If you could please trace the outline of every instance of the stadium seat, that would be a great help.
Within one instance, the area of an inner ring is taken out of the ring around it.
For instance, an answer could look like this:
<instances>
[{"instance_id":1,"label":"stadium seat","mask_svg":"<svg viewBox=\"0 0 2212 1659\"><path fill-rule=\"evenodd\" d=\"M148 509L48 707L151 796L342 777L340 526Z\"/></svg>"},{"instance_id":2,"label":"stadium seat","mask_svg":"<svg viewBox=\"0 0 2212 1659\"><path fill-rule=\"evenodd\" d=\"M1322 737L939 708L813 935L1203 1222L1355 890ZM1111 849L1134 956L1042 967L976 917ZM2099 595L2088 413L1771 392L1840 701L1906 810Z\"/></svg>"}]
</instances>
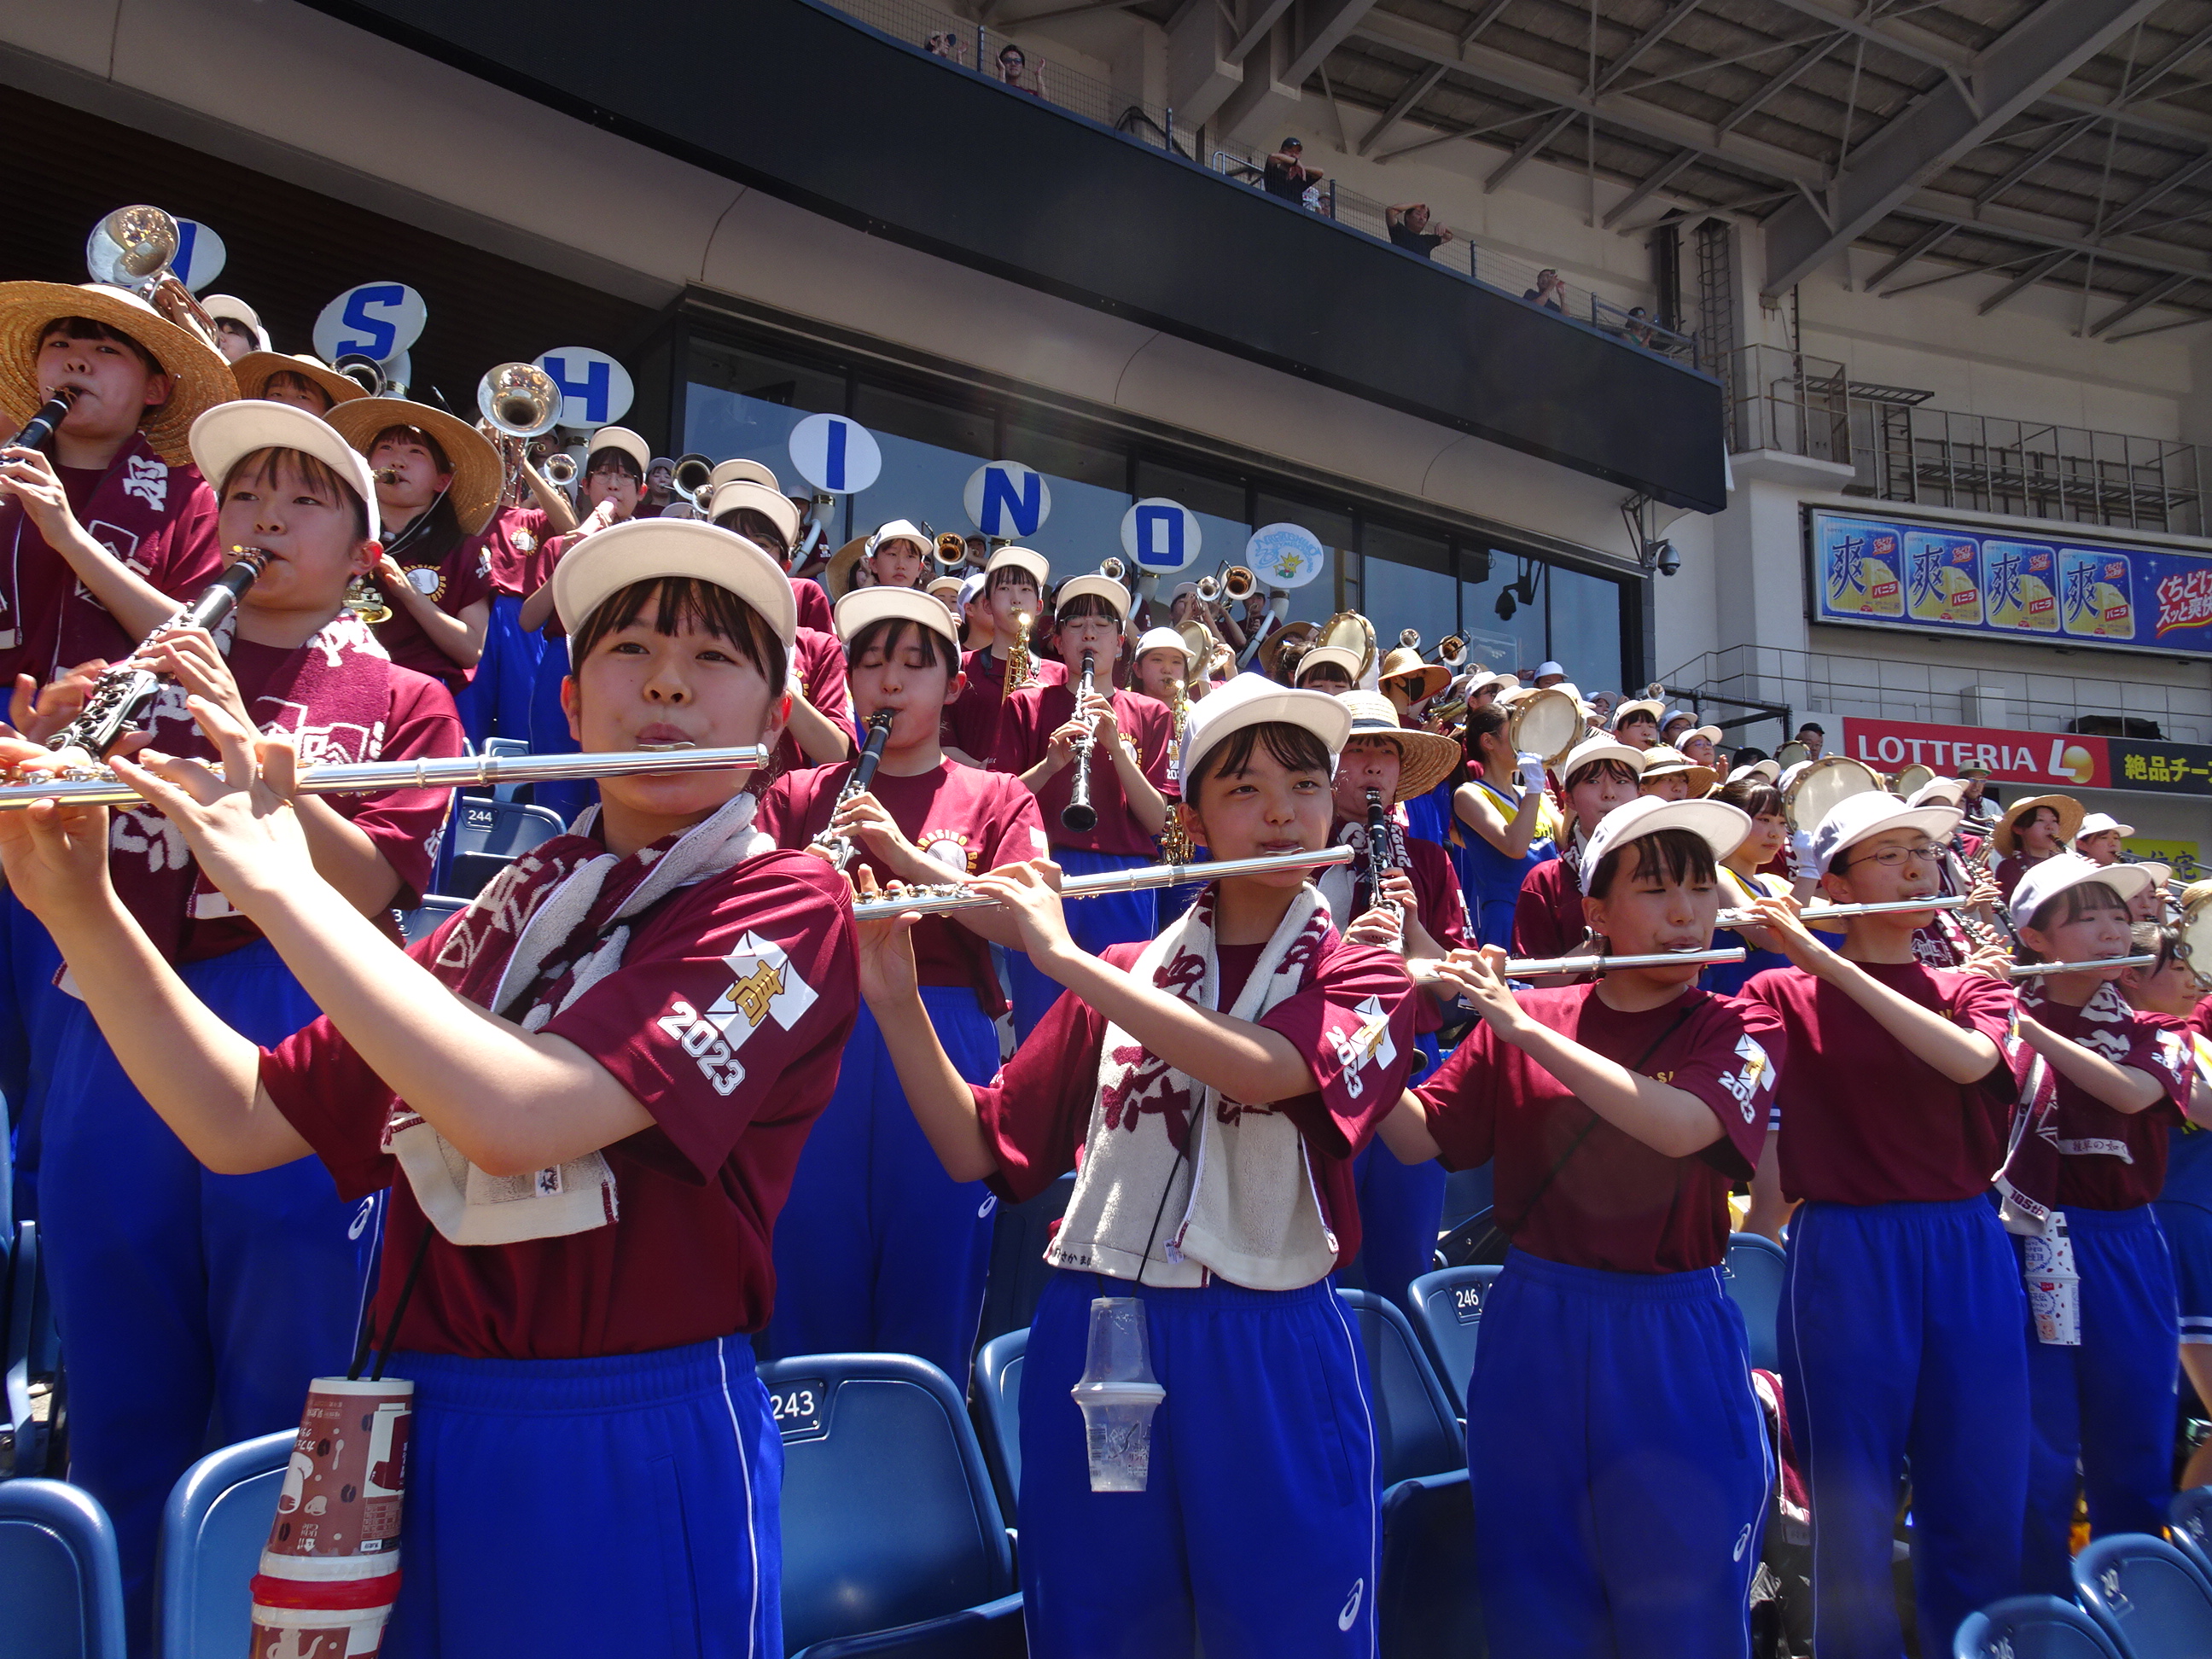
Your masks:
<instances>
[{"instance_id":1,"label":"stadium seat","mask_svg":"<svg viewBox=\"0 0 2212 1659\"><path fill-rule=\"evenodd\" d=\"M2094 1539L2073 1559L2072 1572L2077 1599L2127 1659L2200 1659L2212 1652L2212 1585L2178 1548L2156 1536L2121 1534Z\"/></svg>"},{"instance_id":2,"label":"stadium seat","mask_svg":"<svg viewBox=\"0 0 2212 1659\"><path fill-rule=\"evenodd\" d=\"M1781 1247L1759 1234L1731 1233L1723 1267L1724 1286L1741 1310L1747 1327L1750 1362L1753 1368L1778 1371L1778 1316L1788 1258Z\"/></svg>"},{"instance_id":3,"label":"stadium seat","mask_svg":"<svg viewBox=\"0 0 2212 1659\"><path fill-rule=\"evenodd\" d=\"M471 898L516 855L565 831L566 823L550 808L513 801L465 796L459 799L452 827L453 844L452 872L446 885L448 893L464 899Z\"/></svg>"},{"instance_id":4,"label":"stadium seat","mask_svg":"<svg viewBox=\"0 0 2212 1659\"><path fill-rule=\"evenodd\" d=\"M1039 1298L1054 1270L1042 1258L1054 1226L1063 1215L1073 1188L1074 1176L1064 1175L1036 1198L1018 1206L1000 1205L994 1218L986 1295L979 1336L984 1342L1011 1331L1026 1328L1031 1322Z\"/></svg>"},{"instance_id":5,"label":"stadium seat","mask_svg":"<svg viewBox=\"0 0 2212 1659\"><path fill-rule=\"evenodd\" d=\"M401 915L402 934L410 945L428 937L451 915L465 908L469 900L445 895L432 894L425 896L420 906Z\"/></svg>"},{"instance_id":6,"label":"stadium seat","mask_svg":"<svg viewBox=\"0 0 2212 1659\"><path fill-rule=\"evenodd\" d=\"M2169 1504L2169 1522L2172 1540L2208 1579L2212 1581L2212 1486L2193 1488L2177 1493Z\"/></svg>"},{"instance_id":7,"label":"stadium seat","mask_svg":"<svg viewBox=\"0 0 2212 1659\"><path fill-rule=\"evenodd\" d=\"M125 1659L125 1625L118 1548L112 1525L98 1503L80 1488L46 1479L25 1478L0 1483L0 1659Z\"/></svg>"},{"instance_id":8,"label":"stadium seat","mask_svg":"<svg viewBox=\"0 0 2212 1659\"><path fill-rule=\"evenodd\" d=\"M248 1646L252 1584L297 1432L285 1429L233 1445L204 1456L179 1478L164 1510L158 1545L155 1619L155 1651L160 1659L230 1659Z\"/></svg>"},{"instance_id":9,"label":"stadium seat","mask_svg":"<svg viewBox=\"0 0 2212 1659\"><path fill-rule=\"evenodd\" d=\"M781 1506L783 1617L787 1652L797 1659L852 1659L862 1655L936 1659L970 1655L1011 1659L1023 1652L1020 1595L1015 1589L1012 1547L975 1433L951 1380L927 1362L902 1355L841 1354L795 1357L759 1368L783 1433L785 1461Z\"/></svg>"},{"instance_id":10,"label":"stadium seat","mask_svg":"<svg viewBox=\"0 0 2212 1659\"><path fill-rule=\"evenodd\" d=\"M37 1222L27 1219L17 1222L12 1249L9 1250L4 1293L5 1336L4 1410L7 1456L0 1477L36 1476L47 1473L64 1400L58 1381L60 1368L59 1344L50 1296L41 1267L41 1249ZM35 1406L39 1393L44 1392L47 1416L42 1421Z\"/></svg>"},{"instance_id":11,"label":"stadium seat","mask_svg":"<svg viewBox=\"0 0 2212 1659\"><path fill-rule=\"evenodd\" d=\"M1027 1328L999 1334L983 1345L977 1356L971 1381L975 1424L1003 1515L1018 1526L1018 1503L1021 1463L1019 1433L1019 1393L1029 1332Z\"/></svg>"},{"instance_id":12,"label":"stadium seat","mask_svg":"<svg viewBox=\"0 0 2212 1659\"><path fill-rule=\"evenodd\" d=\"M2077 1605L2048 1595L2023 1595L2002 1601L1962 1620L1953 1641L1953 1659L2124 1659L2110 1638Z\"/></svg>"},{"instance_id":13,"label":"stadium seat","mask_svg":"<svg viewBox=\"0 0 2212 1659\"><path fill-rule=\"evenodd\" d=\"M1486 1652L1475 1566L1473 1512L1468 1473L1460 1470L1407 1479L1390 1487L1381 1501L1382 1538L1376 1607L1382 1659L1483 1659Z\"/></svg>"},{"instance_id":14,"label":"stadium seat","mask_svg":"<svg viewBox=\"0 0 2212 1659\"><path fill-rule=\"evenodd\" d=\"M1372 1394L1381 1483L1385 1489L1413 1476L1437 1474L1465 1468L1464 1441L1457 1416L1404 1314L1386 1299L1360 1290L1338 1290L1365 1353Z\"/></svg>"},{"instance_id":15,"label":"stadium seat","mask_svg":"<svg viewBox=\"0 0 2212 1659\"><path fill-rule=\"evenodd\" d=\"M1408 1293L1415 1311L1414 1322L1427 1354L1447 1395L1463 1418L1483 1308L1502 1268L1488 1265L1444 1268L1413 1280Z\"/></svg>"},{"instance_id":16,"label":"stadium seat","mask_svg":"<svg viewBox=\"0 0 2212 1659\"><path fill-rule=\"evenodd\" d=\"M1486 1207L1441 1236L1434 1258L1439 1268L1479 1265L1502 1266L1508 1246L1506 1238L1496 1224L1494 1209Z\"/></svg>"}]
</instances>

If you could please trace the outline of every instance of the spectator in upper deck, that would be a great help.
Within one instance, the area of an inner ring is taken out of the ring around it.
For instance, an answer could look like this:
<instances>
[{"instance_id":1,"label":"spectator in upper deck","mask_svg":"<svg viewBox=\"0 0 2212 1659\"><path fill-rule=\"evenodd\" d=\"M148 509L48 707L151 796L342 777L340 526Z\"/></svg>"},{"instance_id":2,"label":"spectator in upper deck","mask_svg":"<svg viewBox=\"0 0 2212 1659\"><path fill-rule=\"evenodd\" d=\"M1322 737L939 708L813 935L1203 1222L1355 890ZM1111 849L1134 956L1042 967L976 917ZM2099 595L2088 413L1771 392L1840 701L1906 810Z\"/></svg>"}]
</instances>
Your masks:
<instances>
[{"instance_id":1,"label":"spectator in upper deck","mask_svg":"<svg viewBox=\"0 0 2212 1659\"><path fill-rule=\"evenodd\" d=\"M1325 176L1322 171L1303 163L1303 142L1294 136L1285 137L1278 151L1269 155L1264 162L1262 185L1267 193L1314 209L1318 207L1318 189Z\"/></svg>"},{"instance_id":2,"label":"spectator in upper deck","mask_svg":"<svg viewBox=\"0 0 2212 1659\"><path fill-rule=\"evenodd\" d=\"M1010 40L1001 49L996 59L999 76L1004 84L1033 96L1042 96L1039 88L1024 84L1026 58L1023 49Z\"/></svg>"},{"instance_id":3,"label":"spectator in upper deck","mask_svg":"<svg viewBox=\"0 0 2212 1659\"><path fill-rule=\"evenodd\" d=\"M1430 208L1425 202L1388 207L1385 216L1390 240L1396 246L1432 258L1436 247L1455 238L1450 228L1434 224Z\"/></svg>"},{"instance_id":4,"label":"spectator in upper deck","mask_svg":"<svg viewBox=\"0 0 2212 1659\"><path fill-rule=\"evenodd\" d=\"M1535 287L1524 292L1523 299L1564 314L1566 308L1565 282L1556 269L1547 268L1539 272Z\"/></svg>"}]
</instances>

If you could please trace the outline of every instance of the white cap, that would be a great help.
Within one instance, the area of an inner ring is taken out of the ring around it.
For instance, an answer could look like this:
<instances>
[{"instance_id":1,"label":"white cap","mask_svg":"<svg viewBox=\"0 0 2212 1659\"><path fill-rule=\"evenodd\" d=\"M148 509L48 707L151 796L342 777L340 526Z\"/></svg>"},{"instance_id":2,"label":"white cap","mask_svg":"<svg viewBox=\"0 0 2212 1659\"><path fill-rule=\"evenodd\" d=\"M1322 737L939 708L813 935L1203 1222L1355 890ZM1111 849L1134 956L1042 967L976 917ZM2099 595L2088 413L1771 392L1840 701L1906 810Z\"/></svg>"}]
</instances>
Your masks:
<instances>
[{"instance_id":1,"label":"white cap","mask_svg":"<svg viewBox=\"0 0 2212 1659\"><path fill-rule=\"evenodd\" d=\"M866 550L871 556L891 542L903 539L914 544L925 558L933 549L933 538L911 521L901 519L885 522L868 539Z\"/></svg>"},{"instance_id":2,"label":"white cap","mask_svg":"<svg viewBox=\"0 0 2212 1659\"><path fill-rule=\"evenodd\" d=\"M1228 738L1249 726L1280 722L1304 727L1321 738L1332 757L1340 753L1351 733L1352 712L1336 697L1322 693L1285 688L1261 674L1248 672L1238 675L1193 706L1176 755L1176 777L1182 799L1190 800L1189 780L1194 771L1201 771L1206 757Z\"/></svg>"},{"instance_id":3,"label":"white cap","mask_svg":"<svg viewBox=\"0 0 2212 1659\"><path fill-rule=\"evenodd\" d=\"M1102 574L1089 574L1071 578L1060 586L1054 605L1055 615L1063 611L1073 599L1088 595L1103 598L1112 606L1117 617L1126 619L1129 612L1130 600L1128 591L1120 583Z\"/></svg>"},{"instance_id":4,"label":"white cap","mask_svg":"<svg viewBox=\"0 0 2212 1659\"><path fill-rule=\"evenodd\" d=\"M1643 796L1613 809L1600 821L1583 855L1579 883L1584 894L1606 857L1634 841L1668 830L1686 830L1705 840L1717 862L1732 854L1750 832L1753 820L1738 808L1710 799L1664 800L1656 796Z\"/></svg>"},{"instance_id":5,"label":"white cap","mask_svg":"<svg viewBox=\"0 0 2212 1659\"><path fill-rule=\"evenodd\" d=\"M1562 665L1557 661L1547 660L1540 664L1535 672L1535 678L1539 678L1550 675L1559 675L1564 677L1565 672Z\"/></svg>"},{"instance_id":6,"label":"white cap","mask_svg":"<svg viewBox=\"0 0 2212 1659\"><path fill-rule=\"evenodd\" d=\"M1555 772L1563 783L1571 783L1575 774L1587 766L1603 761L1618 761L1640 777L1645 763L1644 752L1604 735L1589 738L1570 750Z\"/></svg>"},{"instance_id":7,"label":"white cap","mask_svg":"<svg viewBox=\"0 0 2212 1659\"><path fill-rule=\"evenodd\" d=\"M1845 797L1832 807L1813 832L1814 874L1827 875L1838 854L1874 835L1894 830L1917 830L1939 842L1954 833L1962 815L1957 808L1947 805L1914 806L1877 789Z\"/></svg>"},{"instance_id":8,"label":"white cap","mask_svg":"<svg viewBox=\"0 0 2212 1659\"><path fill-rule=\"evenodd\" d=\"M2072 888L2098 883L2112 888L2124 903L2132 901L2152 884L2152 871L2142 863L2100 866L2075 854L2061 854L2031 866L2014 888L2008 908L2014 927L2031 926L2037 913L2052 900Z\"/></svg>"},{"instance_id":9,"label":"white cap","mask_svg":"<svg viewBox=\"0 0 2212 1659\"><path fill-rule=\"evenodd\" d=\"M1729 774L1727 781L1732 783L1752 779L1757 779L1771 786L1775 784L1779 775L1779 768L1770 757L1736 766Z\"/></svg>"},{"instance_id":10,"label":"white cap","mask_svg":"<svg viewBox=\"0 0 2212 1659\"><path fill-rule=\"evenodd\" d=\"M1009 544L999 549L990 556L984 568L984 574L988 578L1004 568L1017 568L1030 574L1042 592L1049 583L1050 566L1045 556L1031 550Z\"/></svg>"},{"instance_id":11,"label":"white cap","mask_svg":"<svg viewBox=\"0 0 2212 1659\"><path fill-rule=\"evenodd\" d=\"M875 623L893 619L912 621L934 631L958 648L957 627L943 601L924 589L876 586L849 591L836 602L832 612L838 639L848 645L857 635Z\"/></svg>"},{"instance_id":12,"label":"white cap","mask_svg":"<svg viewBox=\"0 0 2212 1659\"><path fill-rule=\"evenodd\" d=\"M1194 671L1198 661L1182 636L1175 628L1157 627L1148 630L1139 637L1132 657L1133 664L1154 650L1174 649L1182 653L1187 672Z\"/></svg>"},{"instance_id":13,"label":"white cap","mask_svg":"<svg viewBox=\"0 0 2212 1659\"><path fill-rule=\"evenodd\" d=\"M710 471L708 482L710 489L718 489L724 484L740 481L756 483L781 493L781 485L773 470L761 461L740 458L724 460L714 465Z\"/></svg>"},{"instance_id":14,"label":"white cap","mask_svg":"<svg viewBox=\"0 0 2212 1659\"><path fill-rule=\"evenodd\" d=\"M1333 646L1322 646L1309 650L1298 659L1296 677L1301 679L1315 666L1326 664L1335 664L1343 669L1348 680L1357 682L1361 666L1361 654L1346 647Z\"/></svg>"},{"instance_id":15,"label":"white cap","mask_svg":"<svg viewBox=\"0 0 2212 1659\"><path fill-rule=\"evenodd\" d=\"M650 447L640 434L630 429L615 425L606 425L595 429L590 435L585 447L586 459L604 449L613 448L635 459L638 464L641 479L650 471L653 458Z\"/></svg>"},{"instance_id":16,"label":"white cap","mask_svg":"<svg viewBox=\"0 0 2212 1659\"><path fill-rule=\"evenodd\" d=\"M1958 806L1963 799L1966 785L1964 779L1936 777L1923 784L1908 797L1908 804L1916 807L1929 805Z\"/></svg>"},{"instance_id":17,"label":"white cap","mask_svg":"<svg viewBox=\"0 0 2212 1659\"><path fill-rule=\"evenodd\" d=\"M981 592L985 578L984 573L976 570L958 582L958 601L963 607L975 600Z\"/></svg>"},{"instance_id":18,"label":"white cap","mask_svg":"<svg viewBox=\"0 0 2212 1659\"><path fill-rule=\"evenodd\" d=\"M706 513L710 520L746 508L760 513L779 529L788 548L797 544L801 517L795 504L781 490L749 477L731 477L713 485L708 494ZM753 465L750 462L724 465Z\"/></svg>"},{"instance_id":19,"label":"white cap","mask_svg":"<svg viewBox=\"0 0 2212 1659\"><path fill-rule=\"evenodd\" d=\"M2107 813L2092 811L2084 817L2075 836L2076 843L2085 837L2116 830L2124 836L2135 834L2135 826L2120 823Z\"/></svg>"},{"instance_id":20,"label":"white cap","mask_svg":"<svg viewBox=\"0 0 2212 1659\"><path fill-rule=\"evenodd\" d=\"M202 307L212 320L229 319L244 325L254 340L256 350L265 352L272 350L270 340L255 309L241 299L232 295L218 294L205 296L201 301Z\"/></svg>"},{"instance_id":21,"label":"white cap","mask_svg":"<svg viewBox=\"0 0 2212 1659\"><path fill-rule=\"evenodd\" d=\"M264 447L283 447L301 451L327 465L350 485L366 507L368 538L380 540L380 522L373 477L364 456L325 421L292 405L251 398L220 404L201 413L190 428L189 442L192 460L212 490L219 493L232 466L240 459Z\"/></svg>"},{"instance_id":22,"label":"white cap","mask_svg":"<svg viewBox=\"0 0 2212 1659\"><path fill-rule=\"evenodd\" d=\"M1662 704L1656 700L1644 699L1623 702L1615 705L1612 719L1613 728L1616 730L1632 716L1644 716L1656 723L1660 721L1666 712Z\"/></svg>"},{"instance_id":23,"label":"white cap","mask_svg":"<svg viewBox=\"0 0 2212 1659\"><path fill-rule=\"evenodd\" d=\"M732 592L757 612L787 649L796 633L796 596L786 573L756 543L702 520L654 519L620 523L575 543L556 563L552 579L556 611L564 628L573 635L597 606L615 592L636 582L667 576L693 578Z\"/></svg>"}]
</instances>

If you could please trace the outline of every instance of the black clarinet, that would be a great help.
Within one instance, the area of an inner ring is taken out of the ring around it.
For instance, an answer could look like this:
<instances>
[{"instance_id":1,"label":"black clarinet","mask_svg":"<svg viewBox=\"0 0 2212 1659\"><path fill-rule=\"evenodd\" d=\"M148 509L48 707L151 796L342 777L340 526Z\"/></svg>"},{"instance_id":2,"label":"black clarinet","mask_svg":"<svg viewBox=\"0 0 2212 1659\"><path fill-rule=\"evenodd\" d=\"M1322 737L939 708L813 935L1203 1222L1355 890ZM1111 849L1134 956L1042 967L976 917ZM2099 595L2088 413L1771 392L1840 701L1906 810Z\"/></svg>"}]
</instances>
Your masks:
<instances>
[{"instance_id":1,"label":"black clarinet","mask_svg":"<svg viewBox=\"0 0 2212 1659\"><path fill-rule=\"evenodd\" d=\"M1369 907L1387 902L1382 896L1382 880L1388 871L1402 867L1396 844L1395 830L1389 808L1383 802L1379 789L1370 788L1366 793L1366 817L1367 844L1365 866Z\"/></svg>"},{"instance_id":2,"label":"black clarinet","mask_svg":"<svg viewBox=\"0 0 2212 1659\"><path fill-rule=\"evenodd\" d=\"M868 791L881 759L893 720L892 711L879 711L868 718L869 733L862 754L846 785L842 787L833 806L833 819L836 807ZM828 827L815 838L813 845L830 850L834 867L843 871L853 854L854 844L850 838Z\"/></svg>"},{"instance_id":3,"label":"black clarinet","mask_svg":"<svg viewBox=\"0 0 2212 1659\"><path fill-rule=\"evenodd\" d=\"M50 750L76 747L95 760L100 759L157 694L162 676L128 661L105 670L93 685L82 712L48 742ZM149 635L132 655L144 652L167 633L183 627L212 630L228 616L265 567L269 555L258 548L234 547L234 562L190 605Z\"/></svg>"},{"instance_id":4,"label":"black clarinet","mask_svg":"<svg viewBox=\"0 0 2212 1659\"><path fill-rule=\"evenodd\" d=\"M1096 738L1094 720L1086 722L1085 736L1079 742L1073 761L1075 771L1069 800L1060 812L1062 828L1077 832L1087 831L1097 824L1097 814L1091 799L1091 772ZM1079 710L1085 697L1095 693L1095 653L1086 650L1082 656L1080 684L1076 703Z\"/></svg>"},{"instance_id":5,"label":"black clarinet","mask_svg":"<svg viewBox=\"0 0 2212 1659\"><path fill-rule=\"evenodd\" d=\"M40 407L29 422L10 441L9 447L39 449L46 443L71 408L78 394L76 387L59 387Z\"/></svg>"}]
</instances>

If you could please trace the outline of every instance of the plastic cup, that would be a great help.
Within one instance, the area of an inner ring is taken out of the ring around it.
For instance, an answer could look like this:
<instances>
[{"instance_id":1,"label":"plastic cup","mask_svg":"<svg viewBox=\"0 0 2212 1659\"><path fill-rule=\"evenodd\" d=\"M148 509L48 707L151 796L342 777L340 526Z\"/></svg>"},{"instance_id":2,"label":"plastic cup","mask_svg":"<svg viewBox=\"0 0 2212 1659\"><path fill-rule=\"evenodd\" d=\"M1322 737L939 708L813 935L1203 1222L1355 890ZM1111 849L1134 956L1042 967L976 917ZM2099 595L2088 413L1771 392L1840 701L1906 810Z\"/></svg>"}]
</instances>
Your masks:
<instances>
[{"instance_id":1,"label":"plastic cup","mask_svg":"<svg viewBox=\"0 0 2212 1659\"><path fill-rule=\"evenodd\" d=\"M299 1433L279 1496L264 1558L334 1559L393 1553L398 1547L412 1386L405 1378L362 1382L328 1376L312 1382Z\"/></svg>"},{"instance_id":2,"label":"plastic cup","mask_svg":"<svg viewBox=\"0 0 2212 1659\"><path fill-rule=\"evenodd\" d=\"M1143 1492L1148 1482L1151 1420L1166 1393L1149 1366L1146 1320L1141 1301L1133 1297L1097 1297L1092 1301L1085 1373L1070 1392L1085 1419L1091 1491Z\"/></svg>"},{"instance_id":3,"label":"plastic cup","mask_svg":"<svg viewBox=\"0 0 2212 1659\"><path fill-rule=\"evenodd\" d=\"M269 1607L257 1601L252 1607L249 1659L374 1659L380 1650L383 1632L391 1611L390 1604L356 1609L317 1609Z\"/></svg>"},{"instance_id":4,"label":"plastic cup","mask_svg":"<svg viewBox=\"0 0 2212 1659\"><path fill-rule=\"evenodd\" d=\"M2081 1339L2077 1273L2051 1273L2029 1278L2027 1281L2030 1308L2040 1343L2056 1346L2079 1346Z\"/></svg>"}]
</instances>

